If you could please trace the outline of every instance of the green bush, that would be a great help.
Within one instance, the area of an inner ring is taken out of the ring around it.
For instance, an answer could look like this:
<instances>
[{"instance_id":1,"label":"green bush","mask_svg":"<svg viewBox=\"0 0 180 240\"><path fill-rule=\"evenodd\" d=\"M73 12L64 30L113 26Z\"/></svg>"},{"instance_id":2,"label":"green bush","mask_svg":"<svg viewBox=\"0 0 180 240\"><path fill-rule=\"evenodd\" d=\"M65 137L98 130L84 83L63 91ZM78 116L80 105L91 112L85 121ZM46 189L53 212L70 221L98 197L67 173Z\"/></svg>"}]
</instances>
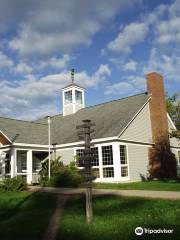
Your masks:
<instances>
[{"instance_id":1,"label":"green bush","mask_svg":"<svg viewBox=\"0 0 180 240\"><path fill-rule=\"evenodd\" d=\"M76 167L74 162L72 162L68 165L62 165L64 164L60 161L56 160L52 161L51 162L51 177L49 181L48 179L47 172L44 170L40 172L40 174L41 178L40 183L42 186L61 187L76 187L84 181L83 177L80 170Z\"/></svg>"},{"instance_id":2,"label":"green bush","mask_svg":"<svg viewBox=\"0 0 180 240\"><path fill-rule=\"evenodd\" d=\"M52 175L50 181L48 182L48 186L57 187L76 187L83 182L83 178L79 170L68 168L70 167L63 167L59 172Z\"/></svg>"},{"instance_id":3,"label":"green bush","mask_svg":"<svg viewBox=\"0 0 180 240\"><path fill-rule=\"evenodd\" d=\"M2 190L7 191L22 191L26 189L27 185L25 181L21 176L16 176L18 177L11 178L7 178L3 179L1 187Z\"/></svg>"}]
</instances>

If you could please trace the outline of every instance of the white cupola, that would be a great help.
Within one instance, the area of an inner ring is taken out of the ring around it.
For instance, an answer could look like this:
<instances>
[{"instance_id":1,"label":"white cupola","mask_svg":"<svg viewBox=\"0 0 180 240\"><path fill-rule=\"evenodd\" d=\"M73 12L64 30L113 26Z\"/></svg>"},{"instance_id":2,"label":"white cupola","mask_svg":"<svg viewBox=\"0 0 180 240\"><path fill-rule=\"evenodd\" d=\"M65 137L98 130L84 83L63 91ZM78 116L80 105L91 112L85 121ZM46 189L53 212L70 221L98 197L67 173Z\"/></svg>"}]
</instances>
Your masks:
<instances>
[{"instance_id":1,"label":"white cupola","mask_svg":"<svg viewBox=\"0 0 180 240\"><path fill-rule=\"evenodd\" d=\"M72 83L68 85L62 89L63 110L63 116L64 116L76 113L79 110L85 107L84 94L84 88L74 83L74 69L72 69L71 72L71 77Z\"/></svg>"}]
</instances>

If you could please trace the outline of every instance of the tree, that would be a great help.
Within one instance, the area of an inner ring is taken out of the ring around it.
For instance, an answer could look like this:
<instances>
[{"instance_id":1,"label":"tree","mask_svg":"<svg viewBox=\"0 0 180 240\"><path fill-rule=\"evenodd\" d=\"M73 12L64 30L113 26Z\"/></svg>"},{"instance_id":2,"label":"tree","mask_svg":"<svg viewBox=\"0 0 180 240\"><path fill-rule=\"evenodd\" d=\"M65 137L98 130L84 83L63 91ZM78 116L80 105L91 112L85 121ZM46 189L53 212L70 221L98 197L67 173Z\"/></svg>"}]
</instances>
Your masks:
<instances>
[{"instance_id":1,"label":"tree","mask_svg":"<svg viewBox=\"0 0 180 240\"><path fill-rule=\"evenodd\" d=\"M150 149L149 155L150 159L149 166L149 178L152 179L175 179L177 176L177 164L175 156L171 151L170 146L166 139L161 138L155 145L155 146Z\"/></svg>"},{"instance_id":2,"label":"tree","mask_svg":"<svg viewBox=\"0 0 180 240\"><path fill-rule=\"evenodd\" d=\"M170 116L175 124L177 129L180 130L180 92L176 93L175 93L171 96L167 96L166 101L167 110Z\"/></svg>"},{"instance_id":3,"label":"tree","mask_svg":"<svg viewBox=\"0 0 180 240\"><path fill-rule=\"evenodd\" d=\"M180 93L175 93L171 96L167 96L166 102L167 110L170 116L175 124L175 125L177 129L178 130L174 130L170 133L170 137L174 137L178 139L180 142Z\"/></svg>"}]
</instances>

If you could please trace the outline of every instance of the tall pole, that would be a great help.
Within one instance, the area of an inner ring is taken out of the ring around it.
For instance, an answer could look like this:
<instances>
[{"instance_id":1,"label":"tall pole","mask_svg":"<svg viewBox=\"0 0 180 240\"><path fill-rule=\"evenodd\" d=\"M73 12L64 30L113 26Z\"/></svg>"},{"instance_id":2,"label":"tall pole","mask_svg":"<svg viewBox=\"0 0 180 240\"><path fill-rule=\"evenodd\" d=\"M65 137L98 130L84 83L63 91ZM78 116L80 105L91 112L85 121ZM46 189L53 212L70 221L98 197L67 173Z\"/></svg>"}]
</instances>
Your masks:
<instances>
[{"instance_id":1,"label":"tall pole","mask_svg":"<svg viewBox=\"0 0 180 240\"><path fill-rule=\"evenodd\" d=\"M49 115L48 118L48 157L49 155L48 160L48 177L50 180L51 172L50 166L51 168L51 161L50 163L51 159L51 120Z\"/></svg>"}]
</instances>

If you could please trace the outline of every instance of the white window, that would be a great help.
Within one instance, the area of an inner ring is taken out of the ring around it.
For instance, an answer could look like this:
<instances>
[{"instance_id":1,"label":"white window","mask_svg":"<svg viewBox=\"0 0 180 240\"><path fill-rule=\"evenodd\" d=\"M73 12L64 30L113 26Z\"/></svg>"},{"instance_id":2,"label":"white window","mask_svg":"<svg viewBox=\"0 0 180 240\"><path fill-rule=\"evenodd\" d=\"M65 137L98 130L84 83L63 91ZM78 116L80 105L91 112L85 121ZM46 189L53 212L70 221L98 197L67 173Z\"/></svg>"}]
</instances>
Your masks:
<instances>
[{"instance_id":1,"label":"white window","mask_svg":"<svg viewBox=\"0 0 180 240\"><path fill-rule=\"evenodd\" d=\"M106 167L104 168L103 169L103 177L106 178L113 178L114 176L114 167Z\"/></svg>"},{"instance_id":2,"label":"white window","mask_svg":"<svg viewBox=\"0 0 180 240\"><path fill-rule=\"evenodd\" d=\"M77 103L82 104L82 92L80 91L75 90L75 99Z\"/></svg>"},{"instance_id":3,"label":"white window","mask_svg":"<svg viewBox=\"0 0 180 240\"><path fill-rule=\"evenodd\" d=\"M25 151L17 151L17 173L26 173L27 171L27 152Z\"/></svg>"},{"instance_id":4,"label":"white window","mask_svg":"<svg viewBox=\"0 0 180 240\"><path fill-rule=\"evenodd\" d=\"M103 159L103 165L113 165L113 156L112 145L107 145L109 146L102 146L102 159L103 157L102 161Z\"/></svg>"},{"instance_id":5,"label":"white window","mask_svg":"<svg viewBox=\"0 0 180 240\"><path fill-rule=\"evenodd\" d=\"M101 177L100 176L99 168L92 168L93 177L94 176L97 178Z\"/></svg>"},{"instance_id":6,"label":"white window","mask_svg":"<svg viewBox=\"0 0 180 240\"><path fill-rule=\"evenodd\" d=\"M10 156L10 154L8 153L6 154L5 163L5 174L10 174L11 170Z\"/></svg>"},{"instance_id":7,"label":"white window","mask_svg":"<svg viewBox=\"0 0 180 240\"><path fill-rule=\"evenodd\" d=\"M72 103L72 90L65 92L65 103L67 104L68 103Z\"/></svg>"},{"instance_id":8,"label":"white window","mask_svg":"<svg viewBox=\"0 0 180 240\"><path fill-rule=\"evenodd\" d=\"M102 146L102 156L103 172L103 177L106 178L113 178L114 176L113 158L113 152L112 145L108 145L106 146ZM107 167L104 167L105 166Z\"/></svg>"},{"instance_id":9,"label":"white window","mask_svg":"<svg viewBox=\"0 0 180 240\"><path fill-rule=\"evenodd\" d=\"M95 147L91 148L92 153L90 154L95 157L94 158L94 159L91 160L91 164L92 168L94 166L99 166L99 158L98 151L98 147ZM78 164L79 167L83 167L84 165L84 161L82 160L83 161L78 161L78 157L82 157L84 154L84 149L78 149L77 148L76 153Z\"/></svg>"},{"instance_id":10,"label":"white window","mask_svg":"<svg viewBox=\"0 0 180 240\"><path fill-rule=\"evenodd\" d=\"M120 155L121 171L121 177L127 177L128 175L128 170L127 155L127 150L125 145L120 145L119 147L120 151Z\"/></svg>"},{"instance_id":11,"label":"white window","mask_svg":"<svg viewBox=\"0 0 180 240\"><path fill-rule=\"evenodd\" d=\"M94 177L95 176L97 178L101 177L100 176L99 167L99 160L98 147L93 147L91 148L92 152L91 155L94 156L94 159L91 160L92 172ZM77 158L84 156L84 149L77 149L76 152L77 161L76 164L78 167L84 167L84 160L81 160L81 161Z\"/></svg>"},{"instance_id":12,"label":"white window","mask_svg":"<svg viewBox=\"0 0 180 240\"><path fill-rule=\"evenodd\" d=\"M84 149L77 149L76 152L76 161L77 159L76 164L78 167L84 167L84 160L81 159L80 161L79 157L82 157L84 154Z\"/></svg>"}]
</instances>

